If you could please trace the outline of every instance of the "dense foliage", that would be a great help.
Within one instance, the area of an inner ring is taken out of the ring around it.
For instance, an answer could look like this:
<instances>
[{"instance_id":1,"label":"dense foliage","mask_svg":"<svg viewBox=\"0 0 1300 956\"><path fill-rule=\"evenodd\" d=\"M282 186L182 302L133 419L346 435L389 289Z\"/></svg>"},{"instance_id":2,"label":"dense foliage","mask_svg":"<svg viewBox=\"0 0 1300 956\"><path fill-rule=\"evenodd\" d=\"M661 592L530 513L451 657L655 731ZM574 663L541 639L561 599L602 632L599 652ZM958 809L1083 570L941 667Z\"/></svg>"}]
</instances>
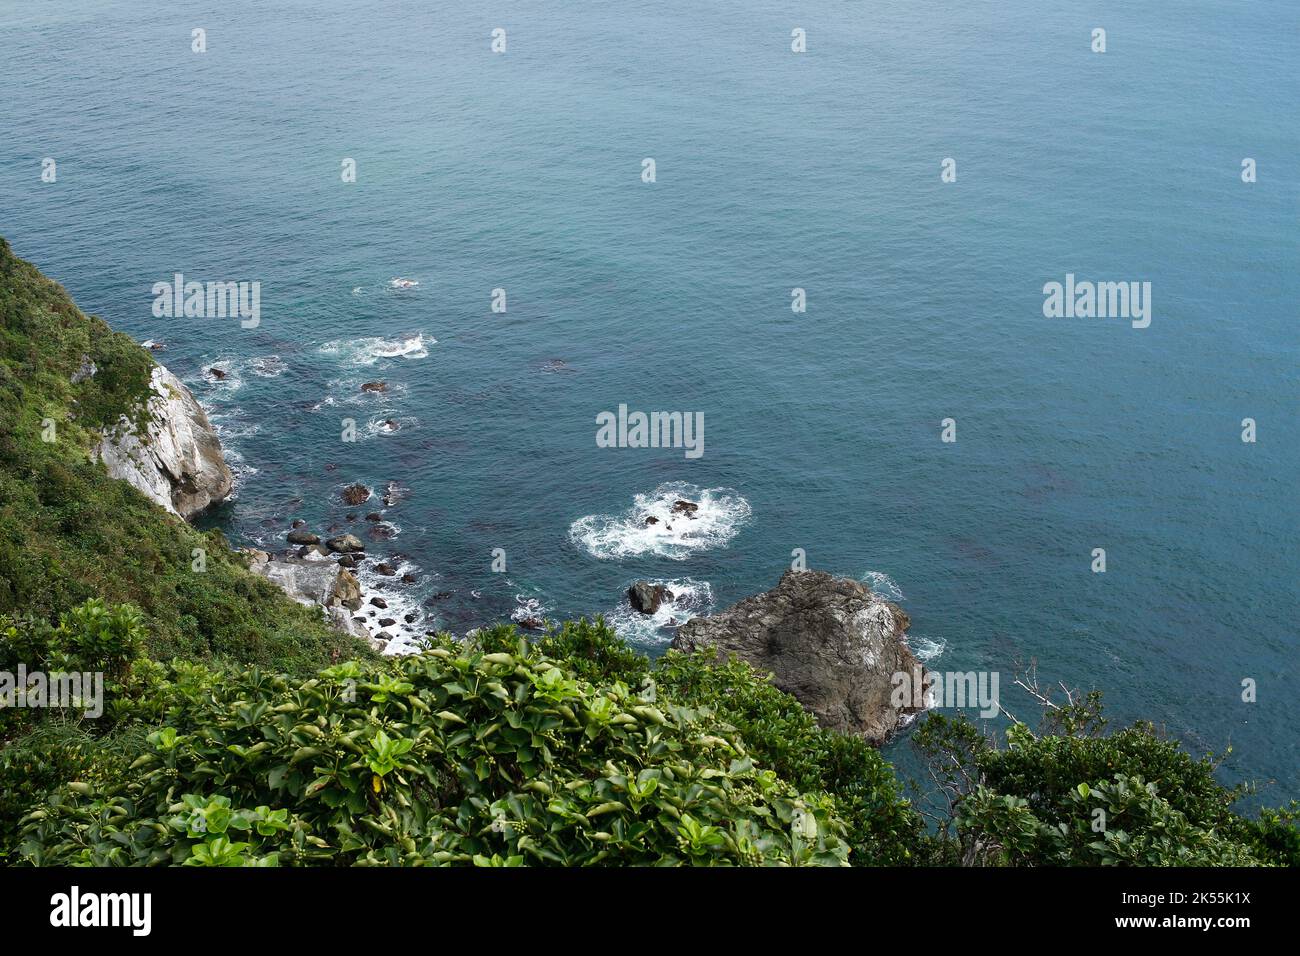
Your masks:
<instances>
[{"instance_id":1,"label":"dense foliage","mask_svg":"<svg viewBox=\"0 0 1300 956\"><path fill-rule=\"evenodd\" d=\"M951 858L966 865L1203 866L1300 865L1300 830L1296 830L1296 807L1266 812L1253 821L1230 810L1245 788L1225 789L1214 778L1215 764L1209 756L1196 760L1145 722L1106 735L1099 693L1047 712L1044 732L1035 733L1022 722L1011 725L1001 748L968 721L931 713L914 735L914 743L927 756L937 788L951 803L943 825Z\"/></svg>"},{"instance_id":2,"label":"dense foliage","mask_svg":"<svg viewBox=\"0 0 1300 956\"><path fill-rule=\"evenodd\" d=\"M218 532L203 533L165 513L123 482L110 481L89 456L101 428L115 424L122 415L142 416L154 362L146 349L75 307L62 288L13 255L7 243L0 238L0 614L19 612L52 621L89 598L132 604L144 615L150 652L159 657L208 658L271 665L305 674L341 655L364 653L358 644L323 625L320 614L292 602L275 586L249 573ZM196 548L205 553L204 571L192 570ZM77 374L93 362L94 375Z\"/></svg>"},{"instance_id":3,"label":"dense foliage","mask_svg":"<svg viewBox=\"0 0 1300 956\"><path fill-rule=\"evenodd\" d=\"M593 684L520 640L509 653L446 640L422 655L381 661L348 661L305 681L257 670L219 671L175 662L139 698L140 716L158 729L132 739L138 751L125 774L102 782L81 780L59 788L24 818L20 844L22 858L39 865L186 864L190 865L395 864L843 864L850 854L835 801L823 792L803 792L753 760L742 736L703 708L681 704L619 681ZM511 628L490 635L496 644L512 640Z\"/></svg>"}]
</instances>

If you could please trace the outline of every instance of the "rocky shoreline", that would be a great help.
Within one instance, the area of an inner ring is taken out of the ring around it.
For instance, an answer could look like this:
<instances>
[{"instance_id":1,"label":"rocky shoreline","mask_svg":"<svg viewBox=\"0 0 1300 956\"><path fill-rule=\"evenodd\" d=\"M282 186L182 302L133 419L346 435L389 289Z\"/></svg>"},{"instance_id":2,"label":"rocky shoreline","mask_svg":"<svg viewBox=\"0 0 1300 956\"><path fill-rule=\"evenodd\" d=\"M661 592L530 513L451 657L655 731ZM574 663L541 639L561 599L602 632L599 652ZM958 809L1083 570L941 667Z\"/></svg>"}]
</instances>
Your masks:
<instances>
[{"instance_id":1,"label":"rocky shoreline","mask_svg":"<svg viewBox=\"0 0 1300 956\"><path fill-rule=\"evenodd\" d=\"M925 672L904 639L910 622L906 613L858 582L815 571L787 571L773 590L745 599L726 611L678 624L673 649L735 656L772 675L775 685L801 701L822 726L858 735L877 745L891 737L918 709L891 704L892 675ZM215 430L190 390L165 367L155 366L143 435L126 419L105 434L93 453L112 477L127 481L169 512L187 520L230 495L234 483ZM286 549L276 554L259 548L240 548L252 572L273 583L300 604L319 607L328 623L339 631L365 641L378 653L388 652L398 637L402 646L418 645L423 623L421 612L393 610L383 594L367 594L359 572L364 568L379 591L388 579L411 585L416 580L389 560L371 558L361 537L334 525L321 535L296 518L285 533ZM382 541L392 533L382 509L359 514L377 492L358 481L342 487L340 502L359 511L347 514L347 522L365 521L369 538ZM651 616L675 596L664 584L638 580L627 591L634 611ZM676 500L668 520L693 521L700 505L689 500ZM385 510L397 504L401 489L391 481L381 498ZM540 617L516 621L528 630L545 627ZM92 376L97 372L92 362L76 374ZM383 383L366 383L378 391Z\"/></svg>"},{"instance_id":2,"label":"rocky shoreline","mask_svg":"<svg viewBox=\"0 0 1300 956\"><path fill-rule=\"evenodd\" d=\"M207 415L188 387L164 366L155 363L142 426L124 416L116 427L105 431L91 456L104 464L109 477L129 483L161 507L187 521L229 496L235 485L218 436ZM328 623L341 632L365 640L380 653L398 636L414 638L421 617L412 611L398 617L380 613L389 608L387 598L366 595L356 571L369 561L364 543L352 533L340 533L324 539L306 529L304 520L295 519L286 537L287 544L297 546L276 554L255 548L242 548L250 570L272 582L299 603L320 607ZM356 482L343 490L344 504L361 505L373 496L372 490ZM373 536L382 539L387 525L380 512L366 514ZM370 568L376 575L397 577L397 568L381 559ZM386 508L395 504L400 496L396 483L390 483L382 499ZM87 359L76 374L91 378L99 371ZM415 582L410 574L401 577L405 584Z\"/></svg>"},{"instance_id":3,"label":"rocky shoreline","mask_svg":"<svg viewBox=\"0 0 1300 956\"><path fill-rule=\"evenodd\" d=\"M367 640L375 651L384 652L398 636L406 641L433 633L419 630L421 615L415 611L400 612L390 609L389 599L379 594L365 595L358 573L364 566L377 576L405 584L417 583L413 574L403 574L388 560L370 561L364 541L347 531L324 538L309 529L303 519L294 519L285 537L287 544L297 546L275 555L261 549L245 548L240 550L248 557L250 570L272 581L301 603L320 605L332 625L341 631ZM344 504L357 507L369 501L375 492L358 482L345 487L340 495ZM383 540L386 523L382 512L370 512L363 517L370 524L371 536ZM391 483L383 499L386 508L395 504L398 497L396 485ZM357 514L348 514L348 521L357 521Z\"/></svg>"}]
</instances>

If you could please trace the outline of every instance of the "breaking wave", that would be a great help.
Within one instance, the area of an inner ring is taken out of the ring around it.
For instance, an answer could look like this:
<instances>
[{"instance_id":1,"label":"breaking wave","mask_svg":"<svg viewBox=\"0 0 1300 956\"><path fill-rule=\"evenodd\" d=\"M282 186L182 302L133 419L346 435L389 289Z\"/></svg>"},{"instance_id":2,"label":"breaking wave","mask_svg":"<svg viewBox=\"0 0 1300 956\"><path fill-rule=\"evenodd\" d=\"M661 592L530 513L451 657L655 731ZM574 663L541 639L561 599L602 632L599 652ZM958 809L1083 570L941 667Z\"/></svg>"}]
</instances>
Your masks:
<instances>
[{"instance_id":1,"label":"breaking wave","mask_svg":"<svg viewBox=\"0 0 1300 956\"><path fill-rule=\"evenodd\" d=\"M748 501L730 489L720 488L705 489L683 482L663 484L650 493L636 495L631 508L617 515L589 515L574 521L570 528L570 540L593 556L602 559L616 559L652 554L674 560L683 560L695 553L727 546L751 516L751 510ZM672 510L679 500L694 503L698 508L690 515Z\"/></svg>"}]
</instances>

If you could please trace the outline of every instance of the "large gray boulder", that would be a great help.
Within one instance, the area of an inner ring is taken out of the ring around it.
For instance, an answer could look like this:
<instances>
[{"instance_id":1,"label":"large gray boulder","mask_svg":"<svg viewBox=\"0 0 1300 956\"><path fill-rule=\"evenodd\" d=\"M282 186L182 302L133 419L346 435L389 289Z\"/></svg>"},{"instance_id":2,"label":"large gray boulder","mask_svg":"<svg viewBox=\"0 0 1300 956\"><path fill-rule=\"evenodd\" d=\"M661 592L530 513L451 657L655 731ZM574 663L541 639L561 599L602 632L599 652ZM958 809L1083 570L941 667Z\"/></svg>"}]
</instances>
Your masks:
<instances>
[{"instance_id":1,"label":"large gray boulder","mask_svg":"<svg viewBox=\"0 0 1300 956\"><path fill-rule=\"evenodd\" d=\"M330 561L271 555L259 549L244 548L240 550L247 558L250 570L275 584L300 604L320 606L328 624L340 632L367 641L374 650L382 652L388 643L373 636L355 612L362 608L363 598L359 581L351 572Z\"/></svg>"},{"instance_id":2,"label":"large gray boulder","mask_svg":"<svg viewBox=\"0 0 1300 956\"><path fill-rule=\"evenodd\" d=\"M219 440L204 411L187 387L163 366L156 366L152 372L151 393L147 401L149 420L143 436L125 415L114 429L107 431L91 455L102 462L110 476L127 482L168 511L187 519L229 495L233 485L233 476L225 462Z\"/></svg>"},{"instance_id":3,"label":"large gray boulder","mask_svg":"<svg viewBox=\"0 0 1300 956\"><path fill-rule=\"evenodd\" d=\"M713 653L723 658L732 652L761 671L772 673L775 686L797 698L817 719L821 726L861 736L878 746L897 730L905 717L919 708L894 706L891 700L896 673L925 673L903 639L910 620L902 609L884 600L861 583L815 571L787 571L773 590L744 600L717 615L692 619L680 628L671 646L681 651Z\"/></svg>"},{"instance_id":4,"label":"large gray boulder","mask_svg":"<svg viewBox=\"0 0 1300 956\"><path fill-rule=\"evenodd\" d=\"M336 606L357 610L362 604L360 586L354 575L330 561L289 557L268 557L265 561L252 558L249 569L274 583L300 603L328 608Z\"/></svg>"}]
</instances>

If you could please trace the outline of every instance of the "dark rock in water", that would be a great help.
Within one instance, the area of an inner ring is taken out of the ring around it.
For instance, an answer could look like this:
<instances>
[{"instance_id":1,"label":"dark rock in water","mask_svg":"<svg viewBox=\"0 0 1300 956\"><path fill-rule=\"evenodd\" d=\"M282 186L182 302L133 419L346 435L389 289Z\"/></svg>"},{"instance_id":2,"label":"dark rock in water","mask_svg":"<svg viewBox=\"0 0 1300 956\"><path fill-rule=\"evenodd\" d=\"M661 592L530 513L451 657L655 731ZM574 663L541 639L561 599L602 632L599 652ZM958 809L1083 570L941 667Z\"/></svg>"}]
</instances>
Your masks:
<instances>
[{"instance_id":1,"label":"dark rock in water","mask_svg":"<svg viewBox=\"0 0 1300 956\"><path fill-rule=\"evenodd\" d=\"M383 502L386 507L391 507L395 505L404 497L408 489L404 488L393 481L389 481L386 486L383 498Z\"/></svg>"},{"instance_id":2,"label":"dark rock in water","mask_svg":"<svg viewBox=\"0 0 1300 956\"><path fill-rule=\"evenodd\" d=\"M415 612L408 612L404 617L404 621L409 624L409 623L413 623L417 620L418 616Z\"/></svg>"},{"instance_id":3,"label":"dark rock in water","mask_svg":"<svg viewBox=\"0 0 1300 956\"><path fill-rule=\"evenodd\" d=\"M797 698L817 719L821 726L861 736L879 746L898 729L903 718L921 707L893 705L894 674L903 673L923 677L924 670L904 641L910 620L904 610L878 596L861 583L814 571L787 571L773 590L744 600L715 616L691 619L679 629L671 647L684 651L713 653L721 657L734 653L761 671L773 672L775 686Z\"/></svg>"},{"instance_id":4,"label":"dark rock in water","mask_svg":"<svg viewBox=\"0 0 1300 956\"><path fill-rule=\"evenodd\" d=\"M416 576L410 573L406 573L401 576L401 582L411 584L416 583Z\"/></svg>"},{"instance_id":5,"label":"dark rock in water","mask_svg":"<svg viewBox=\"0 0 1300 956\"><path fill-rule=\"evenodd\" d=\"M297 550L296 556L300 558L322 558L329 557L330 553L328 549L318 544L304 545Z\"/></svg>"},{"instance_id":6,"label":"dark rock in water","mask_svg":"<svg viewBox=\"0 0 1300 956\"><path fill-rule=\"evenodd\" d=\"M545 624L543 620L536 617L526 617L517 621L518 626L525 629L534 630L544 630Z\"/></svg>"},{"instance_id":7,"label":"dark rock in water","mask_svg":"<svg viewBox=\"0 0 1300 956\"><path fill-rule=\"evenodd\" d=\"M329 550L338 553L350 553L363 552L365 548L363 543L352 534L343 534L329 539L324 543Z\"/></svg>"},{"instance_id":8,"label":"dark rock in water","mask_svg":"<svg viewBox=\"0 0 1300 956\"><path fill-rule=\"evenodd\" d=\"M357 517L358 517L356 513L348 513L345 517L347 521L352 522L356 521Z\"/></svg>"},{"instance_id":9,"label":"dark rock in water","mask_svg":"<svg viewBox=\"0 0 1300 956\"><path fill-rule=\"evenodd\" d=\"M382 515L378 512L372 512L365 515L365 520L369 522L378 522L383 520Z\"/></svg>"},{"instance_id":10,"label":"dark rock in water","mask_svg":"<svg viewBox=\"0 0 1300 956\"><path fill-rule=\"evenodd\" d=\"M306 526L306 521L300 518L292 519L291 528L296 529L302 528Z\"/></svg>"},{"instance_id":11,"label":"dark rock in water","mask_svg":"<svg viewBox=\"0 0 1300 956\"><path fill-rule=\"evenodd\" d=\"M396 619L390 617L387 617L379 619L378 624L382 627L388 627L396 625L397 623Z\"/></svg>"},{"instance_id":12,"label":"dark rock in water","mask_svg":"<svg viewBox=\"0 0 1300 956\"><path fill-rule=\"evenodd\" d=\"M355 569L359 563L356 558L356 557L350 554L345 554L338 558L337 564L342 567L350 569Z\"/></svg>"},{"instance_id":13,"label":"dark rock in water","mask_svg":"<svg viewBox=\"0 0 1300 956\"><path fill-rule=\"evenodd\" d=\"M671 509L672 513L679 514L684 514L693 519L695 511L698 511L699 505L689 501L678 499L674 503Z\"/></svg>"},{"instance_id":14,"label":"dark rock in water","mask_svg":"<svg viewBox=\"0 0 1300 956\"><path fill-rule=\"evenodd\" d=\"M634 583L628 590L628 596L633 608L642 614L651 615L657 612L663 602L672 600L674 596L663 584L653 584L647 581L642 580Z\"/></svg>"},{"instance_id":15,"label":"dark rock in water","mask_svg":"<svg viewBox=\"0 0 1300 956\"><path fill-rule=\"evenodd\" d=\"M344 503L353 506L362 504L371 497L372 493L371 489L358 482L348 486L342 491L341 496Z\"/></svg>"},{"instance_id":16,"label":"dark rock in water","mask_svg":"<svg viewBox=\"0 0 1300 956\"><path fill-rule=\"evenodd\" d=\"M386 576L392 576L396 574L396 570L389 564L385 562L381 562L375 566L375 573Z\"/></svg>"},{"instance_id":17,"label":"dark rock in water","mask_svg":"<svg viewBox=\"0 0 1300 956\"><path fill-rule=\"evenodd\" d=\"M374 540L385 540L390 539L396 535L396 528L390 524L381 522L371 525L368 532L368 537Z\"/></svg>"},{"instance_id":18,"label":"dark rock in water","mask_svg":"<svg viewBox=\"0 0 1300 956\"><path fill-rule=\"evenodd\" d=\"M223 380L227 377L227 372L224 371L214 366L207 369L207 373L213 378L218 381Z\"/></svg>"},{"instance_id":19,"label":"dark rock in water","mask_svg":"<svg viewBox=\"0 0 1300 956\"><path fill-rule=\"evenodd\" d=\"M375 635L375 639L383 642L386 644L392 640L393 640L393 635L385 631L381 631L379 634Z\"/></svg>"},{"instance_id":20,"label":"dark rock in water","mask_svg":"<svg viewBox=\"0 0 1300 956\"><path fill-rule=\"evenodd\" d=\"M319 536L311 532L303 530L297 525L297 529L289 532L287 536L287 541L292 544L305 545L311 545L318 544L320 540Z\"/></svg>"},{"instance_id":21,"label":"dark rock in water","mask_svg":"<svg viewBox=\"0 0 1300 956\"><path fill-rule=\"evenodd\" d=\"M334 463L327 463L324 467L325 472L331 472L337 469L338 465Z\"/></svg>"},{"instance_id":22,"label":"dark rock in water","mask_svg":"<svg viewBox=\"0 0 1300 956\"><path fill-rule=\"evenodd\" d=\"M653 525L659 523L659 519L654 516L647 516L644 523L648 526Z\"/></svg>"},{"instance_id":23,"label":"dark rock in water","mask_svg":"<svg viewBox=\"0 0 1300 956\"><path fill-rule=\"evenodd\" d=\"M387 389L387 385L385 381L374 381L361 384L361 390L369 392L385 392Z\"/></svg>"},{"instance_id":24,"label":"dark rock in water","mask_svg":"<svg viewBox=\"0 0 1300 956\"><path fill-rule=\"evenodd\" d=\"M384 429L389 432L398 430L400 428L400 424L396 420L389 418L382 423Z\"/></svg>"},{"instance_id":25,"label":"dark rock in water","mask_svg":"<svg viewBox=\"0 0 1300 956\"><path fill-rule=\"evenodd\" d=\"M451 591L441 591L432 595L431 600L438 601L446 600L452 596L453 592Z\"/></svg>"},{"instance_id":26,"label":"dark rock in water","mask_svg":"<svg viewBox=\"0 0 1300 956\"><path fill-rule=\"evenodd\" d=\"M369 603L372 605L381 609L387 609L388 607L386 600L380 597L372 597Z\"/></svg>"}]
</instances>

